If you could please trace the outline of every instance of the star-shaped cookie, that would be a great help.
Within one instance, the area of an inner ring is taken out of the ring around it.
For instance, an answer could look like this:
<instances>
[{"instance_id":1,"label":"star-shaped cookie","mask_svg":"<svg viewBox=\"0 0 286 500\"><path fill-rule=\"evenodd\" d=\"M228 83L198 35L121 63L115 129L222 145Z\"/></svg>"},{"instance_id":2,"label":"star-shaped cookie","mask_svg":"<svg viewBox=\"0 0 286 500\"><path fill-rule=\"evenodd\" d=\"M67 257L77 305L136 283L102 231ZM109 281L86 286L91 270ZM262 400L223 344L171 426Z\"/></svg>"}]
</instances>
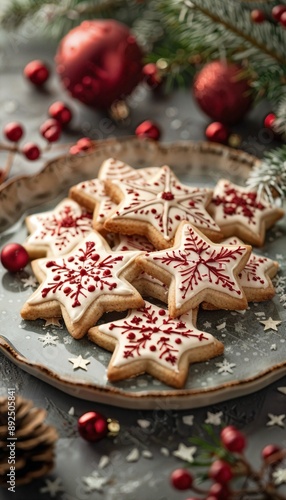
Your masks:
<instances>
[{"instance_id":1,"label":"star-shaped cookie","mask_svg":"<svg viewBox=\"0 0 286 500\"><path fill-rule=\"evenodd\" d=\"M277 274L279 267L278 262L264 256L256 254L252 252L248 261L238 276L238 282L242 287L248 301L259 301L270 300L275 294L275 289L271 280ZM228 239L223 242L225 244L243 245L243 242L237 238L233 237Z\"/></svg>"},{"instance_id":2,"label":"star-shaped cookie","mask_svg":"<svg viewBox=\"0 0 286 500\"><path fill-rule=\"evenodd\" d=\"M144 303L143 299L129 282L137 276L138 269L134 259L139 252L112 252L105 240L98 233L94 232L88 235L74 250L65 256L52 259L38 259L32 263L34 272L41 284L24 305L21 312L23 318L29 320L40 318L56 317L62 315L68 330L74 338L81 338L91 326L95 324L105 311L121 311L133 307L141 307Z\"/></svg>"},{"instance_id":3,"label":"star-shaped cookie","mask_svg":"<svg viewBox=\"0 0 286 500\"><path fill-rule=\"evenodd\" d=\"M31 259L49 256L58 256L66 254L74 248L88 233L92 231L92 214L78 204L74 201L69 199L64 199L51 211L39 213L31 215L26 218L26 224L28 229L31 234L26 240L24 245Z\"/></svg>"},{"instance_id":4,"label":"star-shaped cookie","mask_svg":"<svg viewBox=\"0 0 286 500\"><path fill-rule=\"evenodd\" d=\"M265 198L256 191L249 187L245 188L234 184L228 180L222 179L221 178L214 189L212 200L208 207L209 212L221 229L225 237L236 236L240 238L246 243L258 246L262 246L264 242L266 230L276 223L276 221L283 217L285 211L280 208L272 206Z\"/></svg>"},{"instance_id":5,"label":"star-shaped cookie","mask_svg":"<svg viewBox=\"0 0 286 500\"><path fill-rule=\"evenodd\" d=\"M235 245L215 244L189 223L182 222L178 229L173 247L143 255L137 257L137 262L145 271L169 285L168 304L170 316L175 317L197 307L201 303L205 301L222 309L246 309L247 301L244 293L238 282L237 277L249 259L251 247L246 245Z\"/></svg>"},{"instance_id":6,"label":"star-shaped cookie","mask_svg":"<svg viewBox=\"0 0 286 500\"><path fill-rule=\"evenodd\" d=\"M166 310L150 303L146 302L144 307L135 310L131 310L126 318L94 327L89 330L88 335L89 339L108 350L114 351L108 367L107 375L110 381L117 381L145 373L149 373L163 382L174 387L182 387L187 377L190 363L205 361L223 352L223 345L211 335L198 330L194 325L196 311L192 311L175 319L171 318Z\"/></svg>"},{"instance_id":7,"label":"star-shaped cookie","mask_svg":"<svg viewBox=\"0 0 286 500\"><path fill-rule=\"evenodd\" d=\"M182 184L168 166L163 166L160 171L149 180L126 180L122 182L115 180L106 182L106 188L112 199L119 204L116 210L105 222L105 228L110 231L126 234L138 234L146 236L156 248L162 249L172 246L176 231L182 220L187 220L215 241L221 240L222 234L220 230L205 208L209 203L213 192L206 188L192 187Z\"/></svg>"},{"instance_id":8,"label":"star-shaped cookie","mask_svg":"<svg viewBox=\"0 0 286 500\"><path fill-rule=\"evenodd\" d=\"M80 204L80 205L93 212L93 225L94 229L104 234L103 226L105 221L116 207L116 203L113 202L107 193L105 187L105 179L117 179L121 180L126 179L132 179L147 178L155 174L158 168L154 167L143 169L136 169L123 162L110 157L101 165L98 178L86 180L70 188L69 196Z\"/></svg>"}]
</instances>

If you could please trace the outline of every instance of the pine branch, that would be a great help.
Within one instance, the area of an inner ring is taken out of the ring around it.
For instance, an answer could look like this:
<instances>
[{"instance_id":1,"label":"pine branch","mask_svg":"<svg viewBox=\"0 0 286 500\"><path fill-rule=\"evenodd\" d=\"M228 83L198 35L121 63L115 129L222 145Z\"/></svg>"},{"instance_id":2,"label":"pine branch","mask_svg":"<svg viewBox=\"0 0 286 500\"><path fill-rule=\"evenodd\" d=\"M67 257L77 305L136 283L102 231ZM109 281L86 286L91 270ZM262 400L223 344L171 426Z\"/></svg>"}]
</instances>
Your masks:
<instances>
[{"instance_id":1,"label":"pine branch","mask_svg":"<svg viewBox=\"0 0 286 500\"><path fill-rule=\"evenodd\" d=\"M259 165L253 169L247 181L247 185L252 188L258 189L259 195L266 196L272 204L278 199L281 205L286 198L286 144L280 148L275 149L265 153L264 157Z\"/></svg>"}]
</instances>

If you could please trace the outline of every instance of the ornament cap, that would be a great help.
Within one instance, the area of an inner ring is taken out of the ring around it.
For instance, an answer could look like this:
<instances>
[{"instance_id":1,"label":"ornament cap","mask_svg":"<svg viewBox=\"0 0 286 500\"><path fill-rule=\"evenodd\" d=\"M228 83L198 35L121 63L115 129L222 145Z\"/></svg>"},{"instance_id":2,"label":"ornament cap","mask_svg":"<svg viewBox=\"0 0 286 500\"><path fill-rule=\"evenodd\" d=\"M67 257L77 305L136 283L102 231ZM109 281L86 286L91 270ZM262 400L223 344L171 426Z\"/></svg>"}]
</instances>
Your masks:
<instances>
[{"instance_id":1,"label":"ornament cap","mask_svg":"<svg viewBox=\"0 0 286 500\"><path fill-rule=\"evenodd\" d=\"M107 436L110 437L115 437L119 434L120 430L120 425L118 420L111 418L107 418L107 425L108 431Z\"/></svg>"}]
</instances>

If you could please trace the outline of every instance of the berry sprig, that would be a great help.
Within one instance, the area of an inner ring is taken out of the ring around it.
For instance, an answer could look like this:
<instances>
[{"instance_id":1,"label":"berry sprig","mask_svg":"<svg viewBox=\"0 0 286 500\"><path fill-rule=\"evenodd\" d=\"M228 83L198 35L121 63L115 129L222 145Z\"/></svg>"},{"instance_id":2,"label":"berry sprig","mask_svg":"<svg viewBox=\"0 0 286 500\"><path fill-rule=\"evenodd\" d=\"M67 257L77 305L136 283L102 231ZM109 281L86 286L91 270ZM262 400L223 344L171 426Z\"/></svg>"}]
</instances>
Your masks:
<instances>
[{"instance_id":1,"label":"berry sprig","mask_svg":"<svg viewBox=\"0 0 286 500\"><path fill-rule=\"evenodd\" d=\"M42 153L50 148L51 144L59 140L63 128L72 120L72 112L66 104L60 101L56 101L49 107L48 112L49 118L44 121L39 128L39 131L41 135L47 142L46 148L42 149L39 145L33 142L28 142L22 145L20 143L25 134L25 130L23 124L18 122L11 122L5 125L3 132L4 137L9 142L0 143L0 151L4 151L8 152L6 163L4 168L0 169L0 185L8 178L16 153L30 161L37 161L42 155Z\"/></svg>"},{"instance_id":2,"label":"berry sprig","mask_svg":"<svg viewBox=\"0 0 286 500\"><path fill-rule=\"evenodd\" d=\"M199 454L190 466L199 468L200 472L195 476L187 469L180 468L173 471L170 478L171 483L174 488L180 490L192 490L196 496L190 496L185 500L241 500L251 498L258 500L286 500L286 496L277 491L281 481L275 481L279 474L278 470L286 456L286 450L277 445L270 444L264 447L261 453L261 465L258 471L250 464L245 455L247 443L245 435L234 426L230 425L222 429L218 437L212 427L207 425L203 427L207 434L207 439L195 437L189 441L200 449ZM208 481L208 488L201 488L202 481Z\"/></svg>"}]
</instances>

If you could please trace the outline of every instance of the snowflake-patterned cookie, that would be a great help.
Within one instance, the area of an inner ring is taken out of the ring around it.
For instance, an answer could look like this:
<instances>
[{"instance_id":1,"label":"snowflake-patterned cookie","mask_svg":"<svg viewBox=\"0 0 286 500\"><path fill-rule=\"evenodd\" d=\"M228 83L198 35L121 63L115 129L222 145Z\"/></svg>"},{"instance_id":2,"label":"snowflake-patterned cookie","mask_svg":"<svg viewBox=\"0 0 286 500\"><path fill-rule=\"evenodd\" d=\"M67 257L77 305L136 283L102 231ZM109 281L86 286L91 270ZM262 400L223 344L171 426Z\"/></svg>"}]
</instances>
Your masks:
<instances>
[{"instance_id":1,"label":"snowflake-patterned cookie","mask_svg":"<svg viewBox=\"0 0 286 500\"><path fill-rule=\"evenodd\" d=\"M154 167L143 169L135 169L123 162L110 157L101 165L98 178L83 181L76 185L71 187L68 195L82 206L93 213L93 225L94 229L104 234L103 226L105 221L116 207L116 203L114 203L106 192L104 180L109 179L117 179L121 180L126 179L132 179L147 178L153 175L157 172L158 168Z\"/></svg>"},{"instance_id":2,"label":"snowflake-patterned cookie","mask_svg":"<svg viewBox=\"0 0 286 500\"><path fill-rule=\"evenodd\" d=\"M64 199L51 211L39 213L31 215L26 218L26 224L28 229L31 234L26 240L24 245L29 254L30 258L33 259L48 256L58 256L63 255L71 251L88 233L92 231L92 214L84 209L75 201L68 199Z\"/></svg>"},{"instance_id":3,"label":"snowflake-patterned cookie","mask_svg":"<svg viewBox=\"0 0 286 500\"><path fill-rule=\"evenodd\" d=\"M184 384L187 376L190 363L205 361L223 352L223 345L211 335L199 330L194 326L196 311L192 311L175 319L170 317L165 309L146 302L144 307L135 310L131 310L126 318L91 328L88 333L90 340L110 351L114 351L108 367L107 375L110 381L117 381L145 373L149 373L163 382L174 387L181 388Z\"/></svg>"},{"instance_id":4,"label":"snowflake-patterned cookie","mask_svg":"<svg viewBox=\"0 0 286 500\"><path fill-rule=\"evenodd\" d=\"M236 185L225 179L221 179L214 189L212 201L208 207L208 210L221 229L225 237L236 236L240 238L247 243L258 246L262 246L264 242L266 230L276 223L276 221L283 217L284 210L273 206L256 191L251 188L246 188Z\"/></svg>"},{"instance_id":5,"label":"snowflake-patterned cookie","mask_svg":"<svg viewBox=\"0 0 286 500\"><path fill-rule=\"evenodd\" d=\"M142 256L138 256L136 260L145 271L169 285L168 304L170 316L174 317L184 313L196 307L204 301L223 309L245 309L247 305L246 297L237 279L237 275L244 267L250 256L251 247L246 245L234 245L216 244L211 241L189 223L182 222L178 230L173 248L150 253Z\"/></svg>"},{"instance_id":6,"label":"snowflake-patterned cookie","mask_svg":"<svg viewBox=\"0 0 286 500\"><path fill-rule=\"evenodd\" d=\"M275 289L271 280L277 273L279 266L278 262L264 256L258 255L252 252L249 259L244 268L238 275L238 282L242 287L248 301L259 301L270 300L275 294ZM243 242L237 238L233 237L228 239L223 242L225 244L232 244L236 245L243 244Z\"/></svg>"},{"instance_id":7,"label":"snowflake-patterned cookie","mask_svg":"<svg viewBox=\"0 0 286 500\"><path fill-rule=\"evenodd\" d=\"M172 246L176 232L181 220L187 220L215 241L221 240L222 234L220 230L205 208L209 203L213 192L206 188L191 187L180 183L172 171L168 166L163 166L158 173L149 180L142 180L106 181L106 188L112 199L119 204L116 210L105 223L105 228L110 231L126 234L140 234L145 236L152 242L155 247L160 249Z\"/></svg>"},{"instance_id":8,"label":"snowflake-patterned cookie","mask_svg":"<svg viewBox=\"0 0 286 500\"><path fill-rule=\"evenodd\" d=\"M68 330L74 338L81 338L91 326L95 324L105 311L121 311L133 307L141 307L144 303L142 297L129 282L136 277L138 270L134 260L138 252L113 252L102 237L98 233L94 232L88 235L74 250L65 256L52 259L38 259L32 263L33 270L41 284L22 308L21 314L24 319L33 320L40 318L56 317L62 315Z\"/></svg>"}]
</instances>

